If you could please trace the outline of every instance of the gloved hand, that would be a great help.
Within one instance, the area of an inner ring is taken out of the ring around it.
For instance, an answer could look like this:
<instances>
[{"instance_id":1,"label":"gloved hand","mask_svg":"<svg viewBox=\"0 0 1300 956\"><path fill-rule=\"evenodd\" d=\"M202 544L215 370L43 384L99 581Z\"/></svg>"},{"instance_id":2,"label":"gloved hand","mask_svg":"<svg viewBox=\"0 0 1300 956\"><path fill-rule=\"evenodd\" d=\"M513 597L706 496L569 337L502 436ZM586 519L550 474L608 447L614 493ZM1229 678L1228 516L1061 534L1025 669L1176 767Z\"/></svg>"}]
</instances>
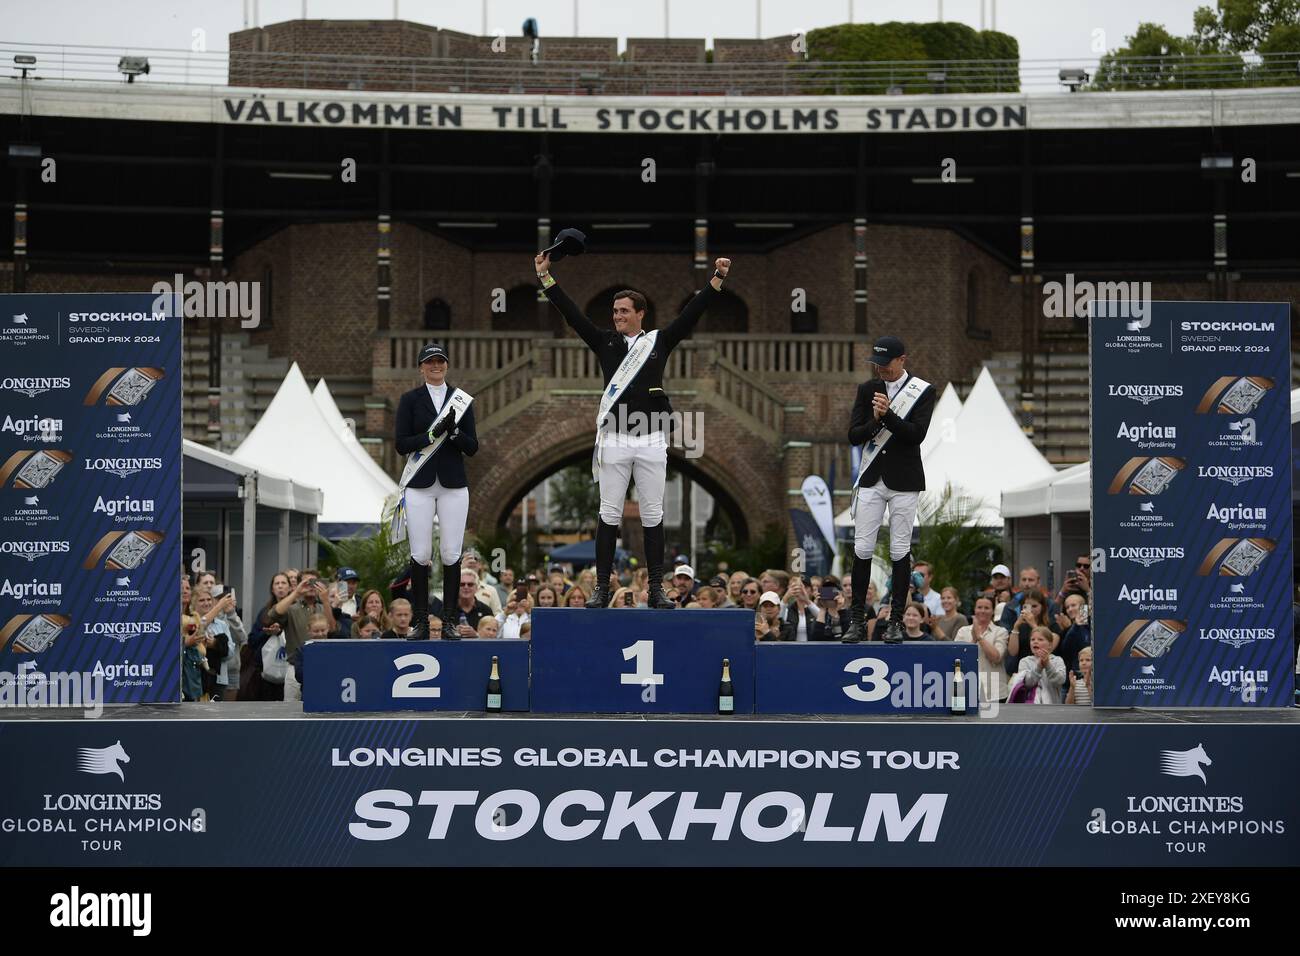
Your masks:
<instances>
[{"instance_id":1,"label":"gloved hand","mask_svg":"<svg viewBox=\"0 0 1300 956\"><path fill-rule=\"evenodd\" d=\"M428 431L428 437L430 443L434 442L438 437L451 431L454 426L454 415L448 414L433 424Z\"/></svg>"}]
</instances>

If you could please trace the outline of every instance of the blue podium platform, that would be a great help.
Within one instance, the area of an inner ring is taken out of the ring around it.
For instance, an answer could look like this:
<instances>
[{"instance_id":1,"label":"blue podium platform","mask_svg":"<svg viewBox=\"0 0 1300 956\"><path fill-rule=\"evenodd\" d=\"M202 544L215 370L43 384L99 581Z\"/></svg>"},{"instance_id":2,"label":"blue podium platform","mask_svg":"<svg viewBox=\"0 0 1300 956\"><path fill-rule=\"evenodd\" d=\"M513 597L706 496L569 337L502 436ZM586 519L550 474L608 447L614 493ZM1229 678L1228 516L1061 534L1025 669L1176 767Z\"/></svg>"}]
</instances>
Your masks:
<instances>
[{"instance_id":1,"label":"blue podium platform","mask_svg":"<svg viewBox=\"0 0 1300 956\"><path fill-rule=\"evenodd\" d=\"M950 712L953 688L954 661L961 660L967 715L978 712L978 649L974 643L916 641L893 645L869 641L861 644L768 642L757 645L756 712L770 714L841 714Z\"/></svg>"},{"instance_id":2,"label":"blue podium platform","mask_svg":"<svg viewBox=\"0 0 1300 956\"><path fill-rule=\"evenodd\" d=\"M370 639L312 641L303 647L303 709L307 712L366 712L405 710L438 711L484 710L492 656L498 656L503 711L525 711L529 709L529 650L527 640L470 639L459 641L411 641Z\"/></svg>"},{"instance_id":3,"label":"blue podium platform","mask_svg":"<svg viewBox=\"0 0 1300 956\"><path fill-rule=\"evenodd\" d=\"M598 611L538 608L532 618L532 711L548 713L716 713L724 658L729 660L737 714L754 712L754 613L738 609L686 610L608 609Z\"/></svg>"}]
</instances>

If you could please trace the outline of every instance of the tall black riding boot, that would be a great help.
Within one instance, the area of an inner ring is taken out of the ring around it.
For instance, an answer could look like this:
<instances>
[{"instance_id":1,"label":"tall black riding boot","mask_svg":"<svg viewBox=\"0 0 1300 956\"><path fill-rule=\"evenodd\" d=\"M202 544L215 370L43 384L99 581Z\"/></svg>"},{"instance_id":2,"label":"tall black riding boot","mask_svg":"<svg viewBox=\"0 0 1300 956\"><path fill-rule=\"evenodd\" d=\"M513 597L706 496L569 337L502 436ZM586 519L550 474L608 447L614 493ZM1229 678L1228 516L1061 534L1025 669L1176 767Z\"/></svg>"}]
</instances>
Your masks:
<instances>
[{"instance_id":1,"label":"tall black riding boot","mask_svg":"<svg viewBox=\"0 0 1300 956\"><path fill-rule=\"evenodd\" d=\"M855 553L851 576L851 622L849 630L842 639L842 643L857 643L866 639L865 604L867 591L870 585L872 559L858 557Z\"/></svg>"},{"instance_id":2,"label":"tall black riding boot","mask_svg":"<svg viewBox=\"0 0 1300 956\"><path fill-rule=\"evenodd\" d=\"M610 579L614 562L616 545L619 527L599 520L595 542L596 587L584 606L589 609L602 609L608 606L611 598Z\"/></svg>"},{"instance_id":3,"label":"tall black riding boot","mask_svg":"<svg viewBox=\"0 0 1300 956\"><path fill-rule=\"evenodd\" d=\"M452 564L443 566L444 579L443 584L443 618L442 640L459 640L460 636L456 630L456 621L452 619L452 615L458 615L459 589L461 574L461 562L458 560Z\"/></svg>"},{"instance_id":4,"label":"tall black riding boot","mask_svg":"<svg viewBox=\"0 0 1300 956\"><path fill-rule=\"evenodd\" d=\"M648 607L654 609L673 609L678 606L666 597L663 591L662 580L664 569L664 538L662 521L653 527L643 527L644 541L649 578L648 585Z\"/></svg>"},{"instance_id":5,"label":"tall black riding boot","mask_svg":"<svg viewBox=\"0 0 1300 956\"><path fill-rule=\"evenodd\" d=\"M891 580L891 614L884 638L884 642L893 644L902 643L905 639L905 631L903 625L903 616L908 594L912 569L910 552L903 557L893 561Z\"/></svg>"},{"instance_id":6,"label":"tall black riding boot","mask_svg":"<svg viewBox=\"0 0 1300 956\"><path fill-rule=\"evenodd\" d=\"M412 559L410 566L410 601L412 608L412 620L413 632L408 636L408 640L426 640L430 638L428 622L428 607L430 567Z\"/></svg>"}]
</instances>

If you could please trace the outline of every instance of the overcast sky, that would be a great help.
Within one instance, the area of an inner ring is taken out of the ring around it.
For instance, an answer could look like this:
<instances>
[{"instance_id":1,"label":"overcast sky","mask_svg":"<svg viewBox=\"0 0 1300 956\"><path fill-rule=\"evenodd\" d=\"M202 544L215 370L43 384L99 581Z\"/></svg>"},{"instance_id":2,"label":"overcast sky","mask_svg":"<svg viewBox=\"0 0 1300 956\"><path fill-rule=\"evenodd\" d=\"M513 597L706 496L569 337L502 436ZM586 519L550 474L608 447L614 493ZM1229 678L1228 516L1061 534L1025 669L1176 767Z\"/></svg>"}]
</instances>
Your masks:
<instances>
[{"instance_id":1,"label":"overcast sky","mask_svg":"<svg viewBox=\"0 0 1300 956\"><path fill-rule=\"evenodd\" d=\"M384 0L204 0L42 0L30 3L10 0L0 33L5 41L99 45L126 48L191 49L196 29L203 30L208 50L227 50L227 34L251 22L255 5L260 25L301 18L305 5L309 18L339 19L392 17L394 3ZM1002 0L996 3L996 28L1017 38L1023 59L1093 58L1096 29L1104 32L1104 45L1113 50L1143 21L1159 22L1178 35L1190 33L1194 9L1213 0ZM588 36L664 36L666 7L669 34L678 37L755 37L759 25L753 0L577 0L578 33ZM765 0L761 12L762 36L782 35L847 21L851 4L855 22L924 21L937 19L940 6L945 19L980 27L981 0L819 0ZM525 17L536 17L542 35L574 35L575 0L488 0L487 11L488 34L500 29L516 36ZM398 14L403 19L477 34L483 31L482 3L475 0L397 0Z\"/></svg>"}]
</instances>

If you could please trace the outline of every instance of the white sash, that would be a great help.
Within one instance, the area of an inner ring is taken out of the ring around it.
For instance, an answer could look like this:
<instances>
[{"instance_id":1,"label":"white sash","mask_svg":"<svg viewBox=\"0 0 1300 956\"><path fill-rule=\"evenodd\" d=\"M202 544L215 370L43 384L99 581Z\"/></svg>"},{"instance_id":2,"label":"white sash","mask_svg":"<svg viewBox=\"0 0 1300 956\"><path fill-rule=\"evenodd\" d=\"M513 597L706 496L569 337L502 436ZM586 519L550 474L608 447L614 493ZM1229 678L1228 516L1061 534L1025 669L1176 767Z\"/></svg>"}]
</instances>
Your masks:
<instances>
[{"instance_id":1,"label":"white sash","mask_svg":"<svg viewBox=\"0 0 1300 956\"><path fill-rule=\"evenodd\" d=\"M859 469L854 481L850 507L850 518L855 518L858 499L858 485L870 465L892 436L888 428L882 426L863 448ZM906 418L915 403L928 387L929 383L914 376L909 376L888 407L900 418Z\"/></svg>"},{"instance_id":2,"label":"white sash","mask_svg":"<svg viewBox=\"0 0 1300 956\"><path fill-rule=\"evenodd\" d=\"M592 467L593 481L598 482L601 459L602 434L607 415L631 382L641 370L654 348L658 329L643 335L635 341L613 375L602 396L596 419L596 437Z\"/></svg>"},{"instance_id":3,"label":"white sash","mask_svg":"<svg viewBox=\"0 0 1300 956\"><path fill-rule=\"evenodd\" d=\"M381 517L381 524L388 528L390 543L395 544L407 540L405 489L418 473L433 457L451 433L454 426L427 446L408 455L399 484L399 491L386 499ZM454 388L450 393L441 410L435 418L433 425L437 425L449 414L454 415L454 421L457 425L474 399L460 388Z\"/></svg>"}]
</instances>

